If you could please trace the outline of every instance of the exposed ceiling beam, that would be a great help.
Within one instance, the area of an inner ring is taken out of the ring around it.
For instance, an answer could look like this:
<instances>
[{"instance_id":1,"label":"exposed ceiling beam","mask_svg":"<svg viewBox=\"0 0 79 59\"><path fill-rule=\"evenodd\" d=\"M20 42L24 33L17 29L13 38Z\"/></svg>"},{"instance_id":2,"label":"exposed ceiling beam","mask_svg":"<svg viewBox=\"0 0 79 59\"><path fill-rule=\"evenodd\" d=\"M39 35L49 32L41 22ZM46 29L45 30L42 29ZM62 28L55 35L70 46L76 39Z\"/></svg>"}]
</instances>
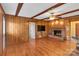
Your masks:
<instances>
[{"instance_id":1,"label":"exposed ceiling beam","mask_svg":"<svg viewBox=\"0 0 79 59\"><path fill-rule=\"evenodd\" d=\"M57 15L55 15L59 17L60 16L71 13L78 11L79 11L79 9L74 10L70 11ZM44 18L42 19L48 19L48 17Z\"/></svg>"},{"instance_id":2,"label":"exposed ceiling beam","mask_svg":"<svg viewBox=\"0 0 79 59\"><path fill-rule=\"evenodd\" d=\"M48 17L44 18L42 19L48 19Z\"/></svg>"},{"instance_id":3,"label":"exposed ceiling beam","mask_svg":"<svg viewBox=\"0 0 79 59\"><path fill-rule=\"evenodd\" d=\"M18 4L15 16L19 16L18 15L23 5L23 3L18 3Z\"/></svg>"},{"instance_id":4,"label":"exposed ceiling beam","mask_svg":"<svg viewBox=\"0 0 79 59\"><path fill-rule=\"evenodd\" d=\"M52 9L53 8L54 9L66 3L57 3L57 4L41 12L37 14L30 18L33 18L38 16Z\"/></svg>"},{"instance_id":5,"label":"exposed ceiling beam","mask_svg":"<svg viewBox=\"0 0 79 59\"><path fill-rule=\"evenodd\" d=\"M79 11L79 9L77 9L75 10L69 11L58 15L56 16L60 16L71 13L78 11Z\"/></svg>"},{"instance_id":6,"label":"exposed ceiling beam","mask_svg":"<svg viewBox=\"0 0 79 59\"><path fill-rule=\"evenodd\" d=\"M45 17L47 18L42 18L45 19L49 19L49 17ZM61 20L61 17L57 17L60 18Z\"/></svg>"},{"instance_id":7,"label":"exposed ceiling beam","mask_svg":"<svg viewBox=\"0 0 79 59\"><path fill-rule=\"evenodd\" d=\"M0 2L0 6L5 16L5 12Z\"/></svg>"}]
</instances>

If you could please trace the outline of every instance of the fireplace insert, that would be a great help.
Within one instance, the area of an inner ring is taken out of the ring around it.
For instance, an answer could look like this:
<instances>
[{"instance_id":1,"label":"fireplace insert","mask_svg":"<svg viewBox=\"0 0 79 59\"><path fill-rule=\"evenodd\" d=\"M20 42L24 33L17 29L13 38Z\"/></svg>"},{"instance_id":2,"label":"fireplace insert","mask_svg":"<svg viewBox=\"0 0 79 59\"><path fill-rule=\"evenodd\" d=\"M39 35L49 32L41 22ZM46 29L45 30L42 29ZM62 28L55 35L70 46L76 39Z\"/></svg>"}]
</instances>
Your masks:
<instances>
[{"instance_id":1,"label":"fireplace insert","mask_svg":"<svg viewBox=\"0 0 79 59\"><path fill-rule=\"evenodd\" d=\"M62 32L61 30L54 30L54 36L58 36L61 37L62 35L61 31Z\"/></svg>"}]
</instances>

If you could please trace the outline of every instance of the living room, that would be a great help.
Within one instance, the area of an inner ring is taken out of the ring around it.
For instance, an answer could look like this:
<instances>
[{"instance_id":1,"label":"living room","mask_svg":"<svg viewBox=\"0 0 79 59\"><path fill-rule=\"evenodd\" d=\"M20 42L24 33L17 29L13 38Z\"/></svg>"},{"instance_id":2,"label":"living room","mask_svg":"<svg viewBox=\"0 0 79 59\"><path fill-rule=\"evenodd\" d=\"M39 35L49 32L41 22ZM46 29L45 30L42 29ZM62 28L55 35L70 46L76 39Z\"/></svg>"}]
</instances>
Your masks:
<instances>
[{"instance_id":1,"label":"living room","mask_svg":"<svg viewBox=\"0 0 79 59\"><path fill-rule=\"evenodd\" d=\"M75 56L79 55L79 36L78 38L79 34L79 6L78 8L79 4L77 3L1 3L0 6L0 16L1 18L0 23L1 21L0 26L0 48L1 46L0 51L0 55L3 56ZM5 30L2 29L6 28L5 29Z\"/></svg>"}]
</instances>

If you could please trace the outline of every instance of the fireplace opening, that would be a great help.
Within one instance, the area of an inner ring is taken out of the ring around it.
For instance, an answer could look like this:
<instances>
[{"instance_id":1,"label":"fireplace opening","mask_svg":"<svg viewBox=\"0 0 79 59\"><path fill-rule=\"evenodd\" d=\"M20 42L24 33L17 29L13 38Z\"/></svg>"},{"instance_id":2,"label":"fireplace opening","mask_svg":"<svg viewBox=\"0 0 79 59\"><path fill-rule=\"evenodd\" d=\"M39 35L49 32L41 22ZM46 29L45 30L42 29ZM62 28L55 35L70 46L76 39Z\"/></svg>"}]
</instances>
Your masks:
<instances>
[{"instance_id":1,"label":"fireplace opening","mask_svg":"<svg viewBox=\"0 0 79 59\"><path fill-rule=\"evenodd\" d=\"M60 30L54 30L54 36L58 36L61 37L62 35L62 31Z\"/></svg>"}]
</instances>

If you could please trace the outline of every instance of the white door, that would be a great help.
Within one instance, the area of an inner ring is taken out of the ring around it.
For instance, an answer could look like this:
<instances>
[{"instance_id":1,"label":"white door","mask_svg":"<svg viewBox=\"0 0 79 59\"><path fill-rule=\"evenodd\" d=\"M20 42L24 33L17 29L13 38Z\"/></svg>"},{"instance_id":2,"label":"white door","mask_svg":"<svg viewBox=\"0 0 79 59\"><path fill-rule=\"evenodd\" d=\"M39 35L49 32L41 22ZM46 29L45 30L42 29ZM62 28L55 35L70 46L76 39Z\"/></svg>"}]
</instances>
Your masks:
<instances>
[{"instance_id":1,"label":"white door","mask_svg":"<svg viewBox=\"0 0 79 59\"><path fill-rule=\"evenodd\" d=\"M35 23L33 22L29 22L29 39L35 39Z\"/></svg>"}]
</instances>

